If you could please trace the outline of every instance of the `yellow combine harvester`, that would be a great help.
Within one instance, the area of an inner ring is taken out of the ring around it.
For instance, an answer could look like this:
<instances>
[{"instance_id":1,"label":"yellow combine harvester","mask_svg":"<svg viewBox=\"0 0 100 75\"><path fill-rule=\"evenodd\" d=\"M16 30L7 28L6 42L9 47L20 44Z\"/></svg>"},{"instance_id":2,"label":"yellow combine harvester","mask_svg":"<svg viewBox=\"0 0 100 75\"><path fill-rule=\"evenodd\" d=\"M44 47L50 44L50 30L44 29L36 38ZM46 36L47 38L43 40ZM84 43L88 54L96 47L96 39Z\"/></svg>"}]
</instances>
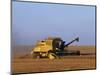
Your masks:
<instances>
[{"instance_id":1,"label":"yellow combine harvester","mask_svg":"<svg viewBox=\"0 0 100 75\"><path fill-rule=\"evenodd\" d=\"M67 45L69 45L75 41L79 41L79 38L76 38L67 44L65 44L65 40L64 42L61 38L57 37L50 37L48 38L43 40L36 43L35 47L32 49L31 53L33 56L33 58L47 58L51 59L60 58L60 56L71 55L80 55L80 51L77 51L67 50L64 48L69 46Z\"/></svg>"}]
</instances>

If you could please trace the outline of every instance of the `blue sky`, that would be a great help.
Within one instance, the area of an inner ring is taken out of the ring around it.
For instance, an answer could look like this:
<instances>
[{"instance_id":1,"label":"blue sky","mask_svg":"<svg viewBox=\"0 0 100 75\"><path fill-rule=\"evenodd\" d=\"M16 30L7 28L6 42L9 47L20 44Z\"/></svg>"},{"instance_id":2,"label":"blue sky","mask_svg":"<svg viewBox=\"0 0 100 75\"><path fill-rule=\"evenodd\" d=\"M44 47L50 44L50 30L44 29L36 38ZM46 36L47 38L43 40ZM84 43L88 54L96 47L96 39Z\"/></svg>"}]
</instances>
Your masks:
<instances>
[{"instance_id":1,"label":"blue sky","mask_svg":"<svg viewBox=\"0 0 100 75\"><path fill-rule=\"evenodd\" d=\"M73 39L73 38L78 37L80 38L80 42L73 44L80 45L95 45L95 7L93 6L85 6L67 5L53 4L37 3L19 2L13 1L12 6L12 43L15 45L34 45L34 43L38 40L45 38L49 36L54 36L60 37L68 42Z\"/></svg>"}]
</instances>

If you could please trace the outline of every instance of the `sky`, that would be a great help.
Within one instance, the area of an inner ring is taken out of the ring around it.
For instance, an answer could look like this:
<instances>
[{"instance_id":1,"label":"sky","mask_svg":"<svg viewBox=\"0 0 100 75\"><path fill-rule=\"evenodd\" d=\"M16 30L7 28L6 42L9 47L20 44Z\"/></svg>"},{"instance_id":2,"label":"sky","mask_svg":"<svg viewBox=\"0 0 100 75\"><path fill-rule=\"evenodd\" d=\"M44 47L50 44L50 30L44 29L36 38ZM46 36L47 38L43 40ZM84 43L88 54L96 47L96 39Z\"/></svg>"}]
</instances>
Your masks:
<instances>
[{"instance_id":1,"label":"sky","mask_svg":"<svg viewBox=\"0 0 100 75\"><path fill-rule=\"evenodd\" d=\"M47 37L61 37L67 43L71 41L73 39L77 37L79 37L80 41L77 43L72 43L75 45L95 45L95 6L80 6L80 5L56 4L39 3L27 2L19 2L13 1L12 4L12 44L15 45L33 45L39 40L43 39Z\"/></svg>"}]
</instances>

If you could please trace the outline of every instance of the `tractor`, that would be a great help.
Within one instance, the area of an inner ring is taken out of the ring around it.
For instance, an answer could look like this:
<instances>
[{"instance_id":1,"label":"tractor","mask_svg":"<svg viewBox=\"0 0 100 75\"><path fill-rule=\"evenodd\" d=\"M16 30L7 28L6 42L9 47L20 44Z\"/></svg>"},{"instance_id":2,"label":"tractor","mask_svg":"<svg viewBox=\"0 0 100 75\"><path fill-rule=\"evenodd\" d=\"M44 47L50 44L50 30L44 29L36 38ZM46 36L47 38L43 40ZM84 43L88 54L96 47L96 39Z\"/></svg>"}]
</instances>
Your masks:
<instances>
[{"instance_id":1,"label":"tractor","mask_svg":"<svg viewBox=\"0 0 100 75\"><path fill-rule=\"evenodd\" d=\"M78 37L74 39L70 42L66 44L65 45L65 41L64 41L59 37L49 37L41 41L38 41L32 50L31 53L34 59L35 58L43 58L56 59L61 57L62 56L67 56L72 55L70 56L75 55L80 55L80 51L74 50L70 50L66 49L70 44L76 41L78 42L79 41L79 37Z\"/></svg>"}]
</instances>

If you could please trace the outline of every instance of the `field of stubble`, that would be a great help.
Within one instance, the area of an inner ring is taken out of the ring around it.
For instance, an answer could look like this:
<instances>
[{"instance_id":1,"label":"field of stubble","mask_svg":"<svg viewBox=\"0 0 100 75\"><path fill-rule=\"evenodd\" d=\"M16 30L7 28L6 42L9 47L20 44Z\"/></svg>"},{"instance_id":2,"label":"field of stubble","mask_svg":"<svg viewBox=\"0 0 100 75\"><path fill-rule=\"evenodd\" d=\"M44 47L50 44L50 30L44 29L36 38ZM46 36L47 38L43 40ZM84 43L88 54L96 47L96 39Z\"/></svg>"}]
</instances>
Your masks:
<instances>
[{"instance_id":1,"label":"field of stubble","mask_svg":"<svg viewBox=\"0 0 100 75\"><path fill-rule=\"evenodd\" d=\"M65 56L60 58L62 59L57 59L51 60L46 58L38 59L32 59L32 58L29 53L30 53L30 52L32 48L32 46L17 46L13 48L11 65L12 71L13 74L22 73L27 73L42 72L57 71L64 71L73 70L88 69L95 69L96 67L95 51L95 46L70 46L69 49L72 50L80 50L80 51L82 55L78 56Z\"/></svg>"}]
</instances>

